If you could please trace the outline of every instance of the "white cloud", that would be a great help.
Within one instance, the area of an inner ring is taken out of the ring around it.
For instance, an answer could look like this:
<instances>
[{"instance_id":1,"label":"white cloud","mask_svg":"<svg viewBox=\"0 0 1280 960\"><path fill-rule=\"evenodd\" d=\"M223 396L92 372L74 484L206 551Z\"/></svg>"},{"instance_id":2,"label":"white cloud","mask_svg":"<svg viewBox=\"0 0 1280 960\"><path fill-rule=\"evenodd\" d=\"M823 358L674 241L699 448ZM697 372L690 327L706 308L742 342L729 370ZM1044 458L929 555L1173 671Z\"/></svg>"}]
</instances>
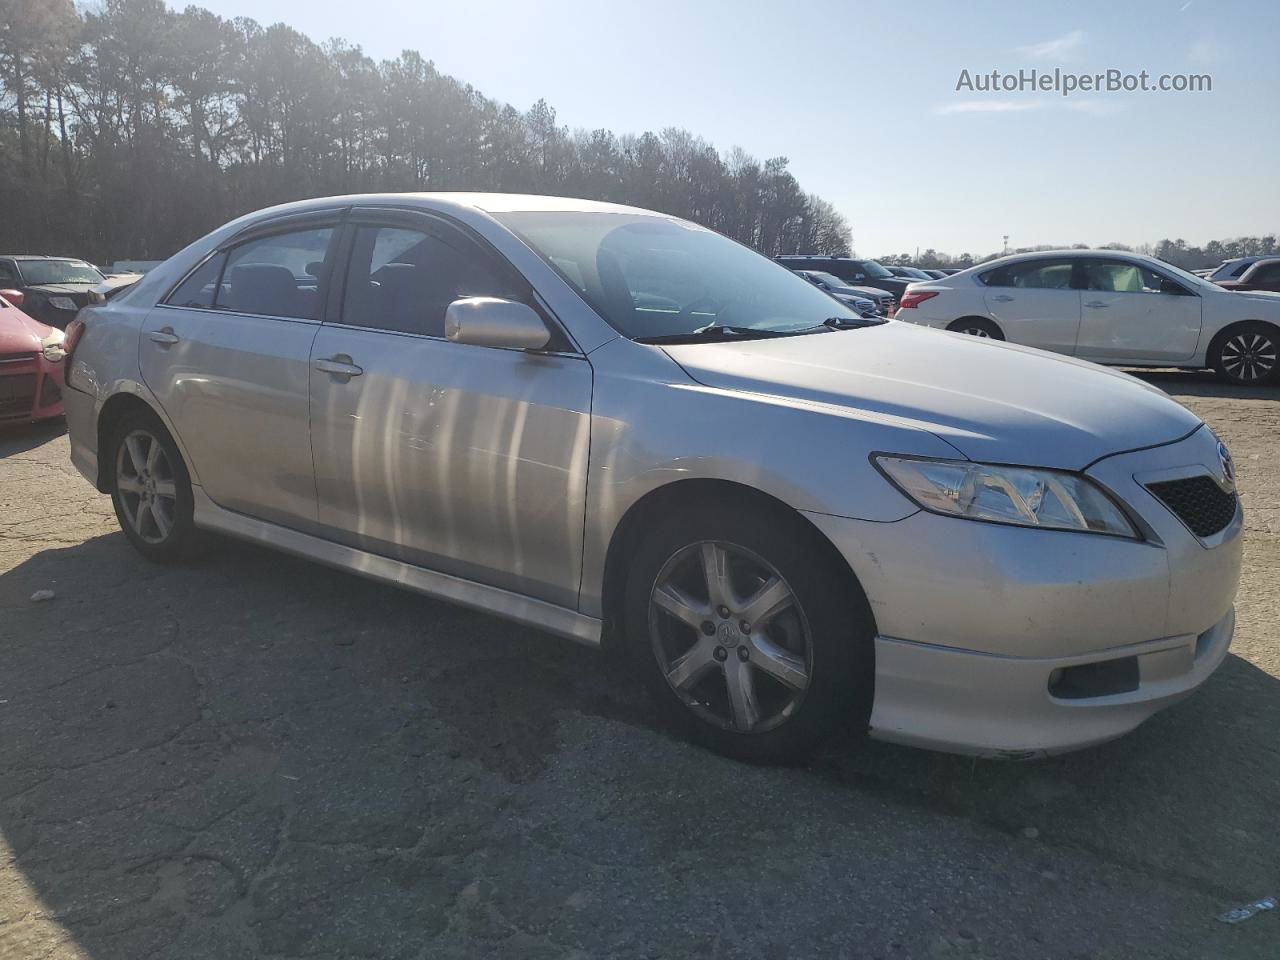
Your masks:
<instances>
[{"instance_id":1,"label":"white cloud","mask_svg":"<svg viewBox=\"0 0 1280 960\"><path fill-rule=\"evenodd\" d=\"M941 115L963 113L998 113L1023 111L1037 109L1044 105L1044 101L1034 100L1019 101L1005 100L988 100L976 99L972 100L958 101L933 106L933 113Z\"/></svg>"},{"instance_id":2,"label":"white cloud","mask_svg":"<svg viewBox=\"0 0 1280 960\"><path fill-rule=\"evenodd\" d=\"M1066 107L1073 111L1099 116L1112 115L1123 112L1128 109L1127 104L1114 100L1088 99L1069 99L1064 101Z\"/></svg>"},{"instance_id":3,"label":"white cloud","mask_svg":"<svg viewBox=\"0 0 1280 960\"><path fill-rule=\"evenodd\" d=\"M1062 61L1071 59L1081 46L1086 37L1085 31L1073 30L1051 39L1037 43L1017 48L1017 52L1032 58Z\"/></svg>"},{"instance_id":4,"label":"white cloud","mask_svg":"<svg viewBox=\"0 0 1280 960\"><path fill-rule=\"evenodd\" d=\"M1193 43L1188 52L1188 60L1194 64L1206 66L1215 64L1223 60L1223 51L1221 46L1215 38L1205 33Z\"/></svg>"}]
</instances>

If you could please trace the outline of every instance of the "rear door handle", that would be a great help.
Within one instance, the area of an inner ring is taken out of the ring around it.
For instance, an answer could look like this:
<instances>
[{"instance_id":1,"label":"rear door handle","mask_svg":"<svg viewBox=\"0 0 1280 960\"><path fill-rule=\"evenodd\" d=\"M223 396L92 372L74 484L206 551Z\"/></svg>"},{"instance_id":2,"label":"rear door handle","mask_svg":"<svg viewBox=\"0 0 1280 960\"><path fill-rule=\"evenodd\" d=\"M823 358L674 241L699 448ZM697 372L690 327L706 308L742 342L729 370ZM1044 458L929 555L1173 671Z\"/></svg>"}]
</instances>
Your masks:
<instances>
[{"instance_id":1,"label":"rear door handle","mask_svg":"<svg viewBox=\"0 0 1280 960\"><path fill-rule=\"evenodd\" d=\"M997 302L1009 302L1015 299L1014 297L1007 295L997 295L992 297L993 300Z\"/></svg>"},{"instance_id":2,"label":"rear door handle","mask_svg":"<svg viewBox=\"0 0 1280 960\"><path fill-rule=\"evenodd\" d=\"M1083 306L1093 309L1098 309L1107 308L1108 304L1104 302L1095 300L1095 301L1086 302Z\"/></svg>"},{"instance_id":3,"label":"rear door handle","mask_svg":"<svg viewBox=\"0 0 1280 960\"><path fill-rule=\"evenodd\" d=\"M316 370L338 376L352 377L362 375L363 369L352 362L350 356L343 354L339 354L329 358L324 358L313 361L313 366Z\"/></svg>"},{"instance_id":4,"label":"rear door handle","mask_svg":"<svg viewBox=\"0 0 1280 960\"><path fill-rule=\"evenodd\" d=\"M168 326L152 332L148 333L149 339L158 344L165 346L176 344L180 338L174 334L172 327Z\"/></svg>"}]
</instances>

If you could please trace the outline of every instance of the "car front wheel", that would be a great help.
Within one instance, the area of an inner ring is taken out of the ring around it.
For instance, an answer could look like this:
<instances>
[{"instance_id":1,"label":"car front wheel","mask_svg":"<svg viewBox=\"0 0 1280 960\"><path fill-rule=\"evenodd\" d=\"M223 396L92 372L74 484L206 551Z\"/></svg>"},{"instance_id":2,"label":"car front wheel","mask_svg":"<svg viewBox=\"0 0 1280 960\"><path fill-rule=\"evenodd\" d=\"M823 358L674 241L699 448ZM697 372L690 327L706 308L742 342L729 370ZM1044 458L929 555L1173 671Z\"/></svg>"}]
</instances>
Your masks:
<instances>
[{"instance_id":1,"label":"car front wheel","mask_svg":"<svg viewBox=\"0 0 1280 960\"><path fill-rule=\"evenodd\" d=\"M836 554L798 519L783 514L756 516L726 503L676 512L654 528L635 554L628 580L625 619L628 646L642 676L670 719L696 742L731 757L760 762L789 762L801 759L826 737L843 727L858 735L867 728L874 688L874 626L864 595Z\"/></svg>"}]
</instances>

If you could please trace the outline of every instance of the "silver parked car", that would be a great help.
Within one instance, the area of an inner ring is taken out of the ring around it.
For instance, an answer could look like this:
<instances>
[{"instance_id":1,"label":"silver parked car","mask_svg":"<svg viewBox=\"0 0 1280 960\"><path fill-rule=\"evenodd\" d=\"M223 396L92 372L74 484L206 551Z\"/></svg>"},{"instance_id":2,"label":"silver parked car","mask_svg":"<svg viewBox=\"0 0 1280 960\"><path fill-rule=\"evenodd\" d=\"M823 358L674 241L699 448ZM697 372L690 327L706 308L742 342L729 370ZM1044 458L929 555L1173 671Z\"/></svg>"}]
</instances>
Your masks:
<instances>
[{"instance_id":1,"label":"silver parked car","mask_svg":"<svg viewBox=\"0 0 1280 960\"><path fill-rule=\"evenodd\" d=\"M227 224L149 272L126 297L84 309L71 331L66 407L74 465L112 499L126 537L150 559L177 558L198 528L223 532L626 653L667 710L698 742L743 759L791 759L837 728L949 750L1016 756L1076 747L1118 736L1201 685L1227 655L1241 555L1241 517L1229 454L1207 426L1155 388L1078 360L902 324L868 322L786 268L702 227L648 211L595 202L506 195L422 194L322 198L265 210Z\"/></svg>"}]
</instances>

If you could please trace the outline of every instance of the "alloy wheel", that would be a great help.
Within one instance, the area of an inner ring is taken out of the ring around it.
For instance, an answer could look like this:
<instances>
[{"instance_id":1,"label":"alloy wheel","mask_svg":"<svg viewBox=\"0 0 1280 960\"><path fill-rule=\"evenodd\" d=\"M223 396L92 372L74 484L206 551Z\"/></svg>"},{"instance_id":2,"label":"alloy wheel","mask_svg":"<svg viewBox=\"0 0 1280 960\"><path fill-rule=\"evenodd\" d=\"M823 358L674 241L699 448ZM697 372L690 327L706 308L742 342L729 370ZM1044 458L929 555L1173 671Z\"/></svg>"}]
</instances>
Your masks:
<instances>
[{"instance_id":1,"label":"alloy wheel","mask_svg":"<svg viewBox=\"0 0 1280 960\"><path fill-rule=\"evenodd\" d=\"M809 688L813 665L813 641L803 610L789 585L768 562L741 547L719 541L705 541L683 547L664 564L651 590L649 620L652 649L670 688L695 714L719 727L743 733L759 733L776 727L794 714Z\"/></svg>"},{"instance_id":2,"label":"alloy wheel","mask_svg":"<svg viewBox=\"0 0 1280 960\"><path fill-rule=\"evenodd\" d=\"M964 327L959 330L963 334L983 338L990 338L991 336L987 329L980 327Z\"/></svg>"},{"instance_id":3,"label":"alloy wheel","mask_svg":"<svg viewBox=\"0 0 1280 960\"><path fill-rule=\"evenodd\" d=\"M169 538L177 518L177 493L172 464L164 447L158 438L146 430L134 430L126 436L119 446L116 461L115 481L125 519L134 533L146 543L161 544Z\"/></svg>"},{"instance_id":4,"label":"alloy wheel","mask_svg":"<svg viewBox=\"0 0 1280 960\"><path fill-rule=\"evenodd\" d=\"M1266 379L1275 371L1277 362L1277 345L1267 335L1253 330L1234 335L1223 344L1220 353L1222 368L1230 377L1242 382L1258 382Z\"/></svg>"}]
</instances>

